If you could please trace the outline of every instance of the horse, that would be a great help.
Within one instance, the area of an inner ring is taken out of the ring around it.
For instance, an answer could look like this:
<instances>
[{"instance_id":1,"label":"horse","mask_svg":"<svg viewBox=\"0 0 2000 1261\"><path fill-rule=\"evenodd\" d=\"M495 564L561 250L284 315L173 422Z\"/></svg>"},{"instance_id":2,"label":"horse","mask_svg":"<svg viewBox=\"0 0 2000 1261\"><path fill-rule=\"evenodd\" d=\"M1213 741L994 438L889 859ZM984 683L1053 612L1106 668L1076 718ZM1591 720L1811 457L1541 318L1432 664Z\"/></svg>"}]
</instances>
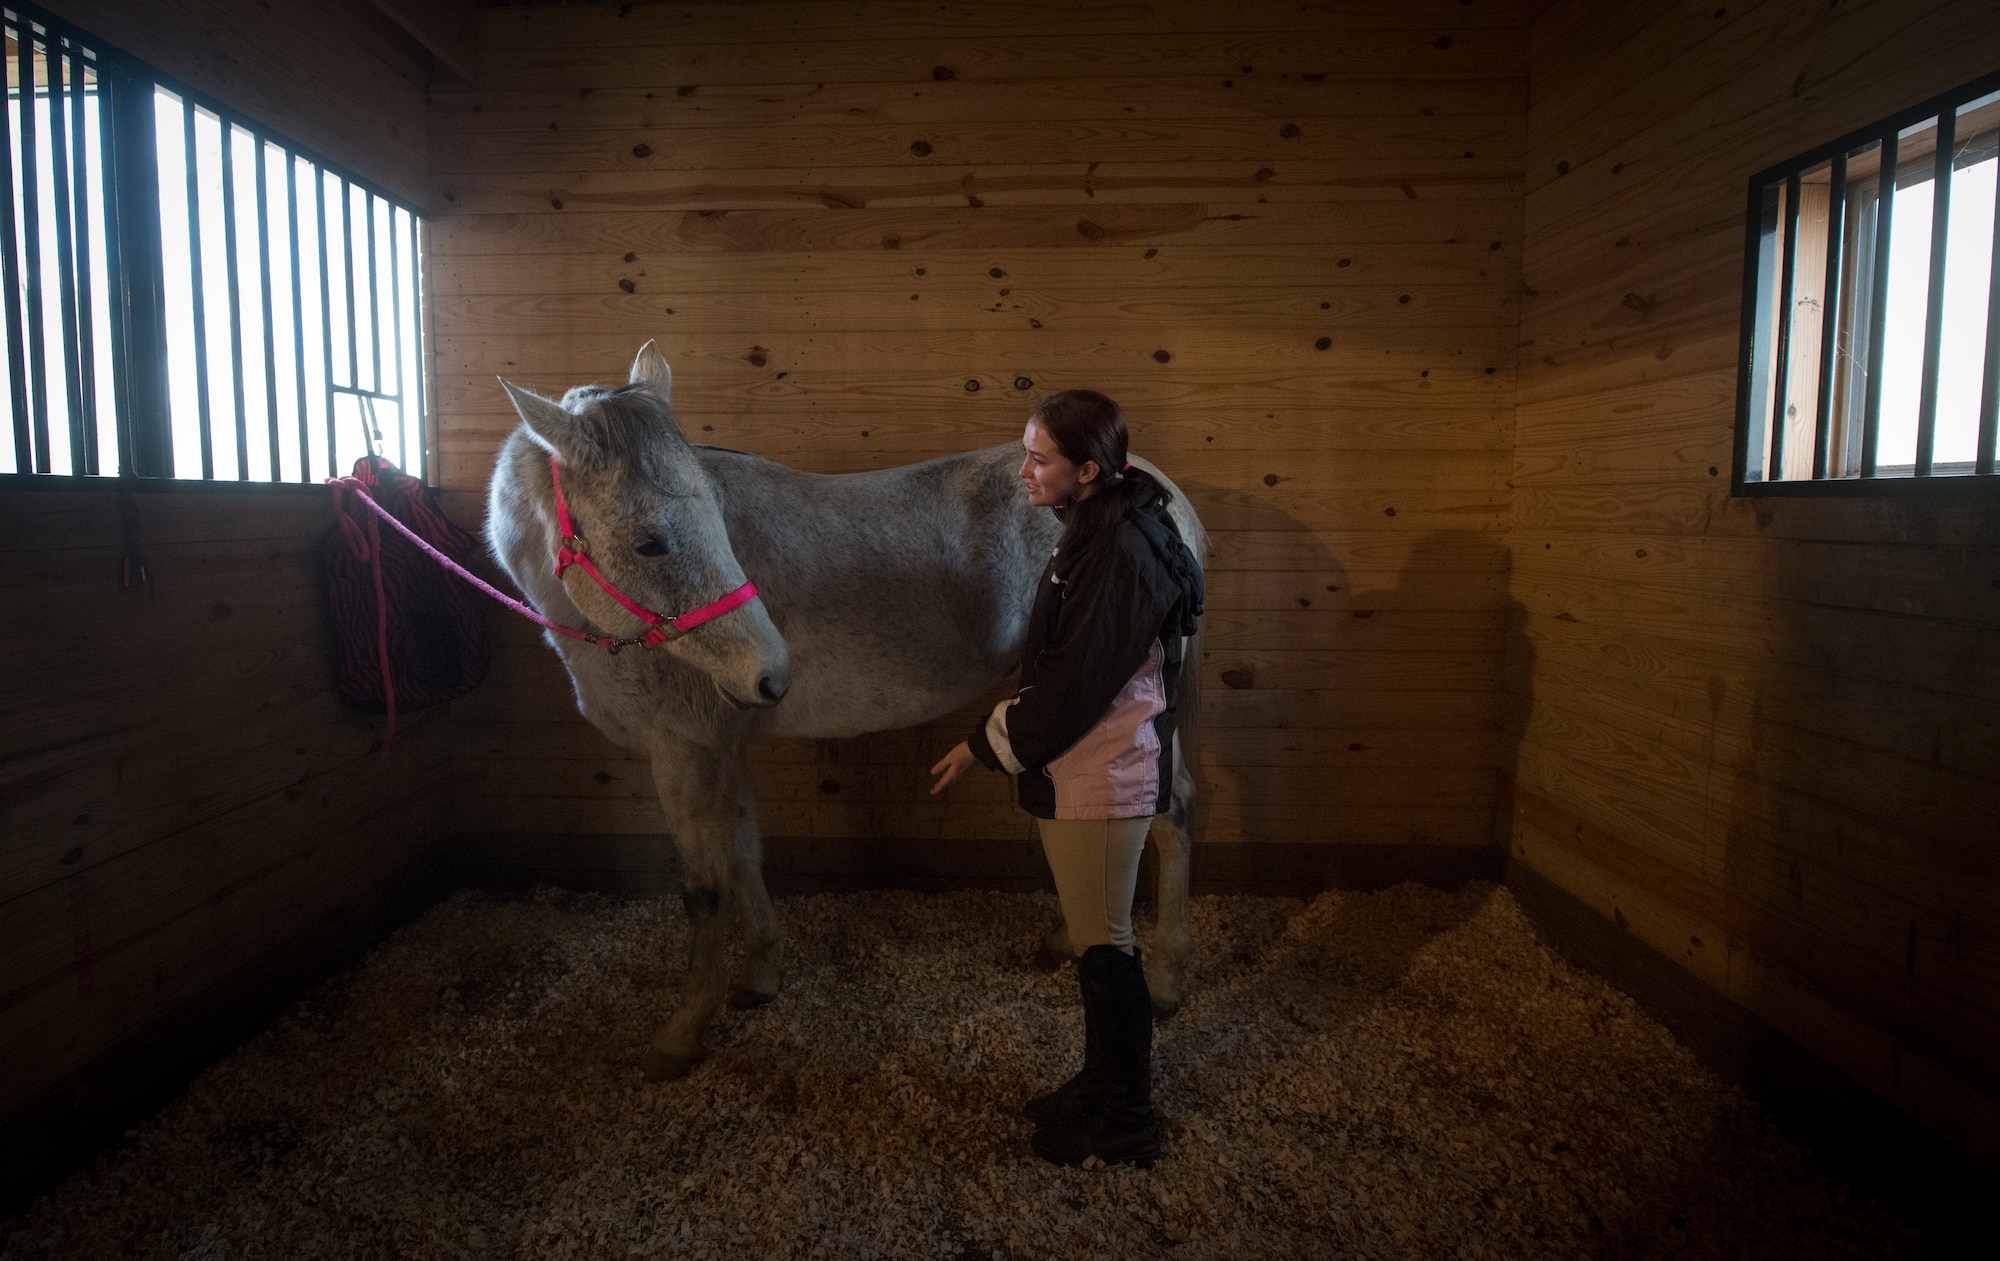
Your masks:
<instances>
[{"instance_id":1,"label":"horse","mask_svg":"<svg viewBox=\"0 0 2000 1261\"><path fill-rule=\"evenodd\" d=\"M580 713L616 744L645 755L676 852L689 933L688 965L678 1006L642 1057L647 1080L677 1079L702 1059L704 1034L725 1001L745 1009L769 1002L779 993L781 932L762 874L762 842L745 750L752 740L845 737L932 721L967 705L1017 666L1038 578L1062 528L1052 513L1031 507L1017 475L1020 447L1006 445L873 472L823 476L686 438L671 407L671 367L650 340L637 354L626 386L579 385L557 402L501 380L522 422L502 444L490 484L486 530L491 553L537 611L587 638L544 636L569 671ZM1169 805L1150 830L1158 850L1158 926L1146 965L1157 1019L1177 1009L1192 943L1186 903L1195 779L1191 770L1200 656L1198 634L1182 647L1186 673ZM1183 495L1175 493L1171 512L1193 556L1205 555L1205 532ZM732 987L724 972L730 905L744 931L745 965ZM1071 955L1061 923L1041 944L1044 963ZM657 611L700 610L670 622Z\"/></svg>"}]
</instances>

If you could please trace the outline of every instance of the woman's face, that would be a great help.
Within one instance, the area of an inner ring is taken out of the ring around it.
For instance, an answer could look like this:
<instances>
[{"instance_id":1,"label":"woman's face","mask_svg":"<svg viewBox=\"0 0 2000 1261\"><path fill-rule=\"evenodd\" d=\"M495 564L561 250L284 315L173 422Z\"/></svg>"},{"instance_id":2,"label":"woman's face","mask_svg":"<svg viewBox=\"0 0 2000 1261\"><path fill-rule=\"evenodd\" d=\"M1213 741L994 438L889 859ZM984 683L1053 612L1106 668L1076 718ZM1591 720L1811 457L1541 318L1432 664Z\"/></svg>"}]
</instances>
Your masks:
<instances>
[{"instance_id":1,"label":"woman's face","mask_svg":"<svg viewBox=\"0 0 2000 1261\"><path fill-rule=\"evenodd\" d=\"M1026 486L1031 504L1042 507L1057 507L1074 498L1084 498L1096 491L1099 468L1093 460L1079 466L1062 455L1054 440L1041 426L1038 418L1031 417L1026 426L1023 441L1025 456L1019 474Z\"/></svg>"}]
</instances>

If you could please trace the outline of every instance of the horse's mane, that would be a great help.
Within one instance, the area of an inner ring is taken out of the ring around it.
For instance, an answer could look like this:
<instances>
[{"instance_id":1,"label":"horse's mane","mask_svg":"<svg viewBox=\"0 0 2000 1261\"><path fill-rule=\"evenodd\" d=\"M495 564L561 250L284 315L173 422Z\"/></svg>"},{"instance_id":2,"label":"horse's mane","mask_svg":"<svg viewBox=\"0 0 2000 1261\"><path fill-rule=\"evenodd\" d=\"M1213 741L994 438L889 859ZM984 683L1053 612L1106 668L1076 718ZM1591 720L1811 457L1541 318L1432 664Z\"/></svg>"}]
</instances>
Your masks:
<instances>
[{"instance_id":1,"label":"horse's mane","mask_svg":"<svg viewBox=\"0 0 2000 1261\"><path fill-rule=\"evenodd\" d=\"M654 462L687 446L678 430L671 407L642 382L619 386L587 385L574 388L565 396L564 404L587 403L592 406L571 409L579 425L607 459L651 472Z\"/></svg>"}]
</instances>

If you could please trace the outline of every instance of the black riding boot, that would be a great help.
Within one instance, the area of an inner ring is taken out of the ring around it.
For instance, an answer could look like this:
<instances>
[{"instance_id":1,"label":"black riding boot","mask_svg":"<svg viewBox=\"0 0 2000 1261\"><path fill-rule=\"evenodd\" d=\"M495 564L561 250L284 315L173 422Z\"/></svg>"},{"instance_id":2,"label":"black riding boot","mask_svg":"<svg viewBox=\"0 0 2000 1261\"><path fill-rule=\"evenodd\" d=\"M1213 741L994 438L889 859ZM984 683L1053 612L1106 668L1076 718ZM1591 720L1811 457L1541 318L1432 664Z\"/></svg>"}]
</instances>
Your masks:
<instances>
[{"instance_id":1,"label":"black riding boot","mask_svg":"<svg viewBox=\"0 0 2000 1261\"><path fill-rule=\"evenodd\" d=\"M1103 945L1088 948L1077 963L1085 1008L1087 1037L1085 1083L1071 1094L1075 1111L1039 1126L1032 1141L1036 1153L1053 1164L1077 1165L1093 1155L1108 1164L1130 1163L1149 1164L1159 1155L1158 1124L1150 1104L1150 1060L1152 1025L1150 997L1137 953L1128 954L1116 947ZM1093 1067L1088 1050L1094 1043L1099 1054Z\"/></svg>"},{"instance_id":2,"label":"black riding boot","mask_svg":"<svg viewBox=\"0 0 2000 1261\"><path fill-rule=\"evenodd\" d=\"M1052 1092L1029 1099L1022 1107L1023 1114L1038 1126L1071 1122L1093 1109L1104 1060L1105 1022L1100 1005L1090 1003L1088 983L1084 980L1082 959L1076 962L1080 986L1083 990L1085 1029L1083 1067L1074 1075ZM1133 958L1138 958L1136 946Z\"/></svg>"}]
</instances>

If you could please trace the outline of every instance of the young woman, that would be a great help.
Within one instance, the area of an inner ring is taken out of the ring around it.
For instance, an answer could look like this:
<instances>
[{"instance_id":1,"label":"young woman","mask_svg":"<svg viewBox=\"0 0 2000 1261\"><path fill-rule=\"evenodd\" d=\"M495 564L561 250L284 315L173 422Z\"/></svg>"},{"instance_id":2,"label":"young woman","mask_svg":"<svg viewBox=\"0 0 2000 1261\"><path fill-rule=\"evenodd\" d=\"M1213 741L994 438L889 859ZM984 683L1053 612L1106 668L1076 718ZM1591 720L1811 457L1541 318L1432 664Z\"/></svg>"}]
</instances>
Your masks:
<instances>
[{"instance_id":1,"label":"young woman","mask_svg":"<svg viewBox=\"0 0 2000 1261\"><path fill-rule=\"evenodd\" d=\"M1094 390L1069 390L1044 399L1026 425L1021 475L1032 504L1058 511L1066 527L1039 585L1024 644L1019 691L932 768L937 793L977 762L1016 776L1019 804L1037 818L1078 966L1086 1023L1085 1066L1069 1082L1023 1107L1037 1126L1033 1147L1044 1159L1073 1166L1094 1155L1107 1163L1151 1162L1159 1153L1158 1126L1150 1104L1151 1003L1132 932L1131 909L1139 861L1151 818L1169 802L1181 642L1202 610L1202 574L1166 513L1170 492L1146 472L1127 464L1128 423L1115 402Z\"/></svg>"}]
</instances>

